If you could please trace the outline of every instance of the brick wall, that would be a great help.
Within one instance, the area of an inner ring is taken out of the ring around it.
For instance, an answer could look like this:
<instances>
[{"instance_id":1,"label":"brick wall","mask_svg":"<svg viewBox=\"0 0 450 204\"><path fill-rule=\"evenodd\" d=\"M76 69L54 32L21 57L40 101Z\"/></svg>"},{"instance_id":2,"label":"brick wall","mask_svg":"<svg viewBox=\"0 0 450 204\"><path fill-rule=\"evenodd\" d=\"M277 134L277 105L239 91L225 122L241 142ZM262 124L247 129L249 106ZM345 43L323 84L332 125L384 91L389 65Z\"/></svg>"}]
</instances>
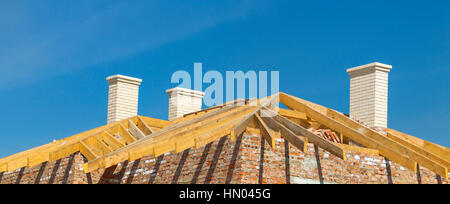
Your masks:
<instances>
[{"instance_id":1,"label":"brick wall","mask_svg":"<svg viewBox=\"0 0 450 204\"><path fill-rule=\"evenodd\" d=\"M111 167L105 170L101 169L88 174L84 173L81 167L85 157L78 153L52 163L46 163L30 168L23 168L13 172L0 174L0 183L420 183L448 183L426 169L422 168L416 173L409 171L398 165L385 160L383 157L365 154L348 153L346 162L321 149L308 143L308 153L302 153L282 139L276 139L276 148L272 149L259 135L245 134L234 141L230 141L229 137L225 137L206 146L198 149L193 148L177 154L171 153L156 158L146 157L130 162L123 162L116 166Z\"/></svg>"}]
</instances>

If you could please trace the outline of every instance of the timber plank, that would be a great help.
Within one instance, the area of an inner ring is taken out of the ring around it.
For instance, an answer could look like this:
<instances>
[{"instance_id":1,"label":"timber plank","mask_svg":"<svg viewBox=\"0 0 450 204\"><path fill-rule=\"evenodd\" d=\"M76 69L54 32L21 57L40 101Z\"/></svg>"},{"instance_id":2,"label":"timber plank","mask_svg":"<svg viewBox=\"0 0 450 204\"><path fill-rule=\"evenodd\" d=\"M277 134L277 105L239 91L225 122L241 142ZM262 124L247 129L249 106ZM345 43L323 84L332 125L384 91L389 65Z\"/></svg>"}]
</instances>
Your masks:
<instances>
[{"instance_id":1,"label":"timber plank","mask_svg":"<svg viewBox=\"0 0 450 204\"><path fill-rule=\"evenodd\" d=\"M275 140L270 131L268 127L259 114L255 114L254 116L255 118L255 122L256 120L259 127L260 127L261 133L261 134L271 147L273 150L275 147Z\"/></svg>"},{"instance_id":2,"label":"timber plank","mask_svg":"<svg viewBox=\"0 0 450 204\"><path fill-rule=\"evenodd\" d=\"M368 128L361 125L345 116L330 109L319 108L320 110L315 110L310 106L303 103L295 97L282 93L281 98L282 103L292 109L298 109L306 112L308 116L314 119L332 129L344 134L344 135L361 144L370 148L378 149L382 155L413 171L417 171L417 161L423 166L447 179L448 175L448 171L447 168L417 152L402 145ZM326 112L325 116L322 112Z\"/></svg>"},{"instance_id":3,"label":"timber plank","mask_svg":"<svg viewBox=\"0 0 450 204\"><path fill-rule=\"evenodd\" d=\"M297 135L290 130L288 128L281 124L273 118L271 117L263 117L263 119L268 125L271 129L275 130L280 132L282 137L288 141L289 143L293 145L298 149L303 152L307 152L307 148L308 138Z\"/></svg>"},{"instance_id":4,"label":"timber plank","mask_svg":"<svg viewBox=\"0 0 450 204\"><path fill-rule=\"evenodd\" d=\"M83 156L87 159L89 160L93 160L98 157L100 156L98 155L88 146L87 145L85 142L81 141L80 144L80 151Z\"/></svg>"}]
</instances>

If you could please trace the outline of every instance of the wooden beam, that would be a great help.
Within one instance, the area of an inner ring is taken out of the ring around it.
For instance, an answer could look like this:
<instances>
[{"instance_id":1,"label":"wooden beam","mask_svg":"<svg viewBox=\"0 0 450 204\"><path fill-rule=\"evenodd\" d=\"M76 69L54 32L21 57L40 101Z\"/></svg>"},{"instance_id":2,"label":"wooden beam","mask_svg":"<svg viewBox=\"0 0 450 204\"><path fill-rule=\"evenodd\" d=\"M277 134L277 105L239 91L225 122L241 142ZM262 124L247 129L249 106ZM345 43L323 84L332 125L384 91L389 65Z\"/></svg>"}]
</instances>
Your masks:
<instances>
[{"instance_id":1,"label":"wooden beam","mask_svg":"<svg viewBox=\"0 0 450 204\"><path fill-rule=\"evenodd\" d=\"M66 145L59 149L51 152L49 154L49 162L54 162L58 160L76 152L80 151L80 147L79 142L68 145Z\"/></svg>"},{"instance_id":2,"label":"wooden beam","mask_svg":"<svg viewBox=\"0 0 450 204\"><path fill-rule=\"evenodd\" d=\"M42 163L46 161L49 161L49 153L36 153L34 154L29 156L28 158L28 162L27 167L30 168L37 165Z\"/></svg>"},{"instance_id":3,"label":"wooden beam","mask_svg":"<svg viewBox=\"0 0 450 204\"><path fill-rule=\"evenodd\" d=\"M99 138L105 142L111 149L115 150L123 147L126 146L126 145L113 136L108 132L107 131L103 131L102 134L99 134Z\"/></svg>"},{"instance_id":4,"label":"wooden beam","mask_svg":"<svg viewBox=\"0 0 450 204\"><path fill-rule=\"evenodd\" d=\"M347 137L367 147L374 149L378 149L382 155L412 171L417 171L417 161L423 166L447 179L448 175L448 171L447 168L421 154L394 141L360 124L337 112L327 108L309 105L300 99L281 93L280 96L281 102L291 109L304 111L312 118L338 132L342 133ZM314 107L318 107L316 111Z\"/></svg>"},{"instance_id":5,"label":"wooden beam","mask_svg":"<svg viewBox=\"0 0 450 204\"><path fill-rule=\"evenodd\" d=\"M250 102L248 102L252 105L256 104L259 107L251 114L250 114L243 120L231 129L230 136L230 140L234 140L244 132L249 125L253 122L254 122L254 115L260 110L265 107L271 106L274 101L278 99L279 95L277 94L273 94L275 95L259 100L254 100Z\"/></svg>"},{"instance_id":6,"label":"wooden beam","mask_svg":"<svg viewBox=\"0 0 450 204\"><path fill-rule=\"evenodd\" d=\"M140 128L144 134L145 135L149 135L154 132L153 128L152 128L144 122L142 118L140 117L142 116L138 116L138 121L137 125L139 129Z\"/></svg>"},{"instance_id":7,"label":"wooden beam","mask_svg":"<svg viewBox=\"0 0 450 204\"><path fill-rule=\"evenodd\" d=\"M199 126L201 121L206 122L203 120L208 120L209 118L209 121L221 116L217 116L228 111L237 107L233 106L227 106L223 108L216 110L212 112L208 112L200 116L192 118L191 120L186 121L178 123L173 123L170 125L159 131L155 132L143 139L145 141L150 141L161 140L166 139L158 136L161 135L168 133L166 132L178 133L184 131L185 131L189 128ZM130 148L134 146L135 145L131 145ZM142 143L146 143L144 142L139 142Z\"/></svg>"},{"instance_id":8,"label":"wooden beam","mask_svg":"<svg viewBox=\"0 0 450 204\"><path fill-rule=\"evenodd\" d=\"M108 153L113 151L113 149L106 144L100 139L99 138L98 136L92 136L93 140L94 140L94 144L96 145L98 149L100 149L102 153L101 155L104 155Z\"/></svg>"},{"instance_id":9,"label":"wooden beam","mask_svg":"<svg viewBox=\"0 0 450 204\"><path fill-rule=\"evenodd\" d=\"M282 137L297 148L298 149L303 152L307 152L307 147L308 139L304 137L297 135L290 130L285 126L281 124L273 118L271 117L263 117L262 119L265 121L270 128L276 131L280 131Z\"/></svg>"},{"instance_id":10,"label":"wooden beam","mask_svg":"<svg viewBox=\"0 0 450 204\"><path fill-rule=\"evenodd\" d=\"M294 99L293 97L283 93L280 93L281 102L289 108L307 113L307 115L325 124L332 129L341 133L361 144L367 147L374 149L378 149L382 155L403 166L411 170L416 171L417 163L413 161L401 154L380 144L376 141L344 125L325 115L327 111L324 107L316 106L313 108L305 104Z\"/></svg>"},{"instance_id":11,"label":"wooden beam","mask_svg":"<svg viewBox=\"0 0 450 204\"><path fill-rule=\"evenodd\" d=\"M136 148L132 148L128 150L129 154L128 160L131 161L132 161L145 156L148 155L153 155L155 158L155 146L154 144L150 144L142 147Z\"/></svg>"},{"instance_id":12,"label":"wooden beam","mask_svg":"<svg viewBox=\"0 0 450 204\"><path fill-rule=\"evenodd\" d=\"M309 124L308 128L312 128L316 130L319 129L321 129L319 128L323 125L315 121L310 121L308 122Z\"/></svg>"},{"instance_id":13,"label":"wooden beam","mask_svg":"<svg viewBox=\"0 0 450 204\"><path fill-rule=\"evenodd\" d=\"M7 163L11 162L11 165L9 167L9 172L25 166L34 165L40 164L36 162L45 162L48 157L49 153L61 147L66 145L70 145L95 133L109 127L115 124L111 124L89 130L66 138L60 140L27 150L4 158L0 159L0 166L8 166Z\"/></svg>"},{"instance_id":14,"label":"wooden beam","mask_svg":"<svg viewBox=\"0 0 450 204\"><path fill-rule=\"evenodd\" d=\"M214 130L208 132L201 135L195 137L195 148L199 148L218 139L222 137L230 134L231 130L231 128L235 126L247 117L243 116L230 121L223 124L219 127Z\"/></svg>"},{"instance_id":15,"label":"wooden beam","mask_svg":"<svg viewBox=\"0 0 450 204\"><path fill-rule=\"evenodd\" d=\"M271 134L269 130L269 128L263 120L258 113L254 115L255 119L256 122L257 120L257 125L258 125L261 131L261 134L269 145L270 145L273 150L275 147L276 146L274 137Z\"/></svg>"},{"instance_id":16,"label":"wooden beam","mask_svg":"<svg viewBox=\"0 0 450 204\"><path fill-rule=\"evenodd\" d=\"M194 118L198 117L206 113L210 113L222 108L226 106L223 105L219 105L221 106L216 106L201 110L193 113L189 113L182 116L174 119L170 121L174 124L175 123L181 123L191 119Z\"/></svg>"},{"instance_id":17,"label":"wooden beam","mask_svg":"<svg viewBox=\"0 0 450 204\"><path fill-rule=\"evenodd\" d=\"M178 130L172 131L169 140L173 138L177 138L184 135L193 135L198 134L198 131L202 131L206 126L210 126L211 125L216 126L219 124L229 120L235 117L243 114L247 114L255 108L247 105L245 106L239 106L232 109L226 112L208 118L202 121L197 122L197 123L187 127ZM164 139L164 141L169 141L166 139Z\"/></svg>"},{"instance_id":18,"label":"wooden beam","mask_svg":"<svg viewBox=\"0 0 450 204\"><path fill-rule=\"evenodd\" d=\"M0 166L8 166L8 163L12 163L9 166L10 170L16 170L14 168L20 168L26 166L34 166L40 163L50 160L50 152L53 156L56 151L57 151L65 147L65 146L69 146L68 150L69 149L75 146L79 142L93 135L99 134L101 132L109 129L117 125L121 124L125 127L129 127L127 121L130 120L136 121L139 119L135 116L121 121L116 122L90 130L74 135L64 139L44 145L25 151L0 159ZM156 126L163 127L171 123L170 122L146 117L144 120L148 121ZM66 152L67 148L62 152ZM56 157L62 156L62 154L58 156Z\"/></svg>"},{"instance_id":19,"label":"wooden beam","mask_svg":"<svg viewBox=\"0 0 450 204\"><path fill-rule=\"evenodd\" d=\"M170 133L169 135L163 136L155 136L152 138L152 142L156 143L155 150L156 154L159 152L172 151L172 150L176 152L185 147L182 147L192 143L193 138L188 138L192 136L192 135L199 134L204 131L225 121L231 118L241 114L246 114L253 107L247 106L230 106L208 113L202 115L189 121L184 122L184 124L180 124L181 127L177 128L172 128L167 130L163 130L158 133L165 134ZM179 142L179 140L185 140L182 138L186 138L187 141ZM198 120L195 123L192 123L193 120ZM201 121L199 118L203 118Z\"/></svg>"},{"instance_id":20,"label":"wooden beam","mask_svg":"<svg viewBox=\"0 0 450 204\"><path fill-rule=\"evenodd\" d=\"M222 113L217 112L209 117L203 120L191 125L169 131L163 135L156 136L151 140L145 141L154 144L154 152L151 154L156 157L164 153L172 151L183 151L187 145L192 144L194 139L192 136L198 134L200 134L211 129L218 125L227 121L236 116L248 113L252 107L246 106L239 107L230 108L229 111ZM137 156L140 154L133 150L132 154L135 156L141 157L145 155ZM148 152L149 150L145 151Z\"/></svg>"},{"instance_id":21,"label":"wooden beam","mask_svg":"<svg viewBox=\"0 0 450 204\"><path fill-rule=\"evenodd\" d=\"M50 143L34 148L0 159L0 166L6 163L11 163L10 167L10 170L15 170L22 167L29 166L33 166L46 161L50 161L50 153L55 154L53 153L67 146L72 146L77 143L93 135L99 134L101 132L117 125L123 123L127 126L126 120L122 120L89 130L69 137ZM133 116L129 119L135 120ZM15 167L17 169L11 169Z\"/></svg>"},{"instance_id":22,"label":"wooden beam","mask_svg":"<svg viewBox=\"0 0 450 204\"><path fill-rule=\"evenodd\" d=\"M127 151L121 151L114 154L112 154L108 157L100 157L104 160L104 164L102 168L107 168L117 164L119 163L116 161L124 161L128 159L129 157L129 152Z\"/></svg>"},{"instance_id":23,"label":"wooden beam","mask_svg":"<svg viewBox=\"0 0 450 204\"><path fill-rule=\"evenodd\" d=\"M170 125L171 123L172 125L172 122L159 119L147 117L145 116L140 116L141 119L149 126L161 128L163 128Z\"/></svg>"},{"instance_id":24,"label":"wooden beam","mask_svg":"<svg viewBox=\"0 0 450 204\"><path fill-rule=\"evenodd\" d=\"M172 151L179 152L183 151L188 148L194 146L198 149L200 142L195 142L196 135L202 135L212 131L217 128L222 124L226 124L237 119L242 117L252 112L255 108L248 105L232 109L225 113L221 114L214 120L209 119L204 121L199 122L200 126L192 129L190 127L187 131L172 135L170 139L162 140L155 145L155 157L161 154Z\"/></svg>"},{"instance_id":25,"label":"wooden beam","mask_svg":"<svg viewBox=\"0 0 450 204\"><path fill-rule=\"evenodd\" d=\"M246 118L232 128L230 132L230 140L234 140L244 132L248 126L254 119L253 114L246 116Z\"/></svg>"},{"instance_id":26,"label":"wooden beam","mask_svg":"<svg viewBox=\"0 0 450 204\"><path fill-rule=\"evenodd\" d=\"M177 123L173 123L165 128L150 135L142 139L137 143L130 144L123 148L119 149L93 161L90 161L88 165L85 165L85 171L90 171L94 168L101 166L105 169L109 165L113 165L124 160L130 160L142 157L144 153L148 153L154 156L169 151L173 151L175 148L176 141L182 138L187 138L187 134L178 135L176 138L172 135L187 131L191 128L211 123L214 119L210 118L220 118L220 113L224 113L235 107L230 107L226 106L213 112L208 112L185 122ZM207 133L196 137L195 142L196 147L204 142L216 137L216 135L208 135L211 133ZM241 117L239 120L233 121L232 125L241 121ZM229 135L229 129L221 130L222 132L227 130Z\"/></svg>"},{"instance_id":27,"label":"wooden beam","mask_svg":"<svg viewBox=\"0 0 450 204\"><path fill-rule=\"evenodd\" d=\"M199 127L191 129L188 129L188 131L173 135L169 139L161 140L155 147L155 154L158 155L158 152L165 152L174 150L176 152L184 151L189 145L194 144L195 135L201 135L208 132L213 130L220 126L221 124L225 124L236 119L236 118L240 118L251 113L256 108L251 106L248 105L240 107L236 109L231 110L225 114L221 114L220 117L215 120L210 121L203 125Z\"/></svg>"},{"instance_id":28,"label":"wooden beam","mask_svg":"<svg viewBox=\"0 0 450 204\"><path fill-rule=\"evenodd\" d=\"M7 171L10 172L11 172L17 169L28 166L28 158L26 157L22 157L17 159L16 159L8 162L7 165Z\"/></svg>"},{"instance_id":29,"label":"wooden beam","mask_svg":"<svg viewBox=\"0 0 450 204\"><path fill-rule=\"evenodd\" d=\"M338 143L334 143L338 146L348 151L350 151L356 153L370 154L371 155L379 156L379 151L377 149L373 149L367 148L351 145L344 144Z\"/></svg>"},{"instance_id":30,"label":"wooden beam","mask_svg":"<svg viewBox=\"0 0 450 204\"><path fill-rule=\"evenodd\" d=\"M393 133L388 132L387 135L389 138L411 149L437 162L448 169L449 167L450 169L450 162L447 160L450 159L450 156L446 157L441 157L431 152L427 151L423 148L418 146L392 134Z\"/></svg>"},{"instance_id":31,"label":"wooden beam","mask_svg":"<svg viewBox=\"0 0 450 204\"><path fill-rule=\"evenodd\" d=\"M259 135L261 134L261 130L259 128L255 128L247 126L246 130L244 131L250 134L254 134ZM272 129L269 130L271 134L274 138L282 138L281 135L282 134L278 131L275 131L272 127L268 126Z\"/></svg>"},{"instance_id":32,"label":"wooden beam","mask_svg":"<svg viewBox=\"0 0 450 204\"><path fill-rule=\"evenodd\" d=\"M83 167L86 172L90 172L92 170L96 168L107 168L109 164L110 166L128 159L131 161L140 157L151 154L154 155L155 153L155 147L154 143L158 141L164 140L164 134L175 131L179 131L181 128L185 128L190 125L221 113L233 108L234 107L229 106L216 111L206 113L189 121L184 122L180 123L172 123L161 130L153 133L145 138L141 139L139 143L130 144L123 148L115 150L112 152L102 157L95 160L91 161ZM146 123L148 122L143 118Z\"/></svg>"},{"instance_id":33,"label":"wooden beam","mask_svg":"<svg viewBox=\"0 0 450 204\"><path fill-rule=\"evenodd\" d=\"M177 123L184 122L191 119L199 116L209 112L213 112L223 108L227 106L236 106L240 101L244 101L244 105L245 104L245 100L241 99L237 99L225 103L223 104L208 108L192 113L190 113L186 114L181 117L172 120L173 123ZM241 106L240 104L239 106Z\"/></svg>"},{"instance_id":34,"label":"wooden beam","mask_svg":"<svg viewBox=\"0 0 450 204\"><path fill-rule=\"evenodd\" d=\"M426 151L428 151L442 158L448 160L446 161L450 160L450 150L446 147L427 141L413 136L399 131L387 128L386 131L388 133L388 137L397 137L402 139L417 146L422 148Z\"/></svg>"},{"instance_id":35,"label":"wooden beam","mask_svg":"<svg viewBox=\"0 0 450 204\"><path fill-rule=\"evenodd\" d=\"M292 110L285 109L281 108L278 108L278 113L283 116L286 117L290 118L294 118L302 120L308 120L307 115L306 117L306 113L296 111Z\"/></svg>"},{"instance_id":36,"label":"wooden beam","mask_svg":"<svg viewBox=\"0 0 450 204\"><path fill-rule=\"evenodd\" d=\"M90 143L91 139L90 138L94 136L102 136L106 130L114 131L115 132L120 131L120 128L123 127L122 123L127 123L128 119L117 122L113 124L116 124L109 127L99 132L89 135L81 140L77 141L74 141L67 144L63 144L60 148L54 149L50 155L50 160L48 160L52 162L56 160L53 159L58 159L63 158L77 151L80 151L80 147L78 143L82 141L84 141ZM92 149L93 152L97 154L101 154L101 152L95 152L101 150ZM54 158L52 158L52 155L54 155Z\"/></svg>"},{"instance_id":37,"label":"wooden beam","mask_svg":"<svg viewBox=\"0 0 450 204\"><path fill-rule=\"evenodd\" d=\"M132 136L138 140L144 138L145 136L145 135L130 119L129 122L129 129L128 129Z\"/></svg>"},{"instance_id":38,"label":"wooden beam","mask_svg":"<svg viewBox=\"0 0 450 204\"><path fill-rule=\"evenodd\" d=\"M120 125L119 128L119 132L121 137L125 140L126 144L130 144L138 140L136 139L138 138L133 137L127 129L128 128L126 128L122 125Z\"/></svg>"},{"instance_id":39,"label":"wooden beam","mask_svg":"<svg viewBox=\"0 0 450 204\"><path fill-rule=\"evenodd\" d=\"M96 140L94 136L90 136L92 137L87 138L81 141L85 144L92 150L95 154L100 156L103 155L103 151Z\"/></svg>"},{"instance_id":40,"label":"wooden beam","mask_svg":"<svg viewBox=\"0 0 450 204\"><path fill-rule=\"evenodd\" d=\"M419 163L421 166L425 167L434 172L444 177L444 178L448 178L448 166L441 164L442 160L438 162L435 157L430 157L419 152L392 139L375 131L360 124L352 120L344 115L326 107L326 116L331 118L342 123L355 130L359 130L359 132L379 142L383 145L404 155L405 155L412 160Z\"/></svg>"},{"instance_id":41,"label":"wooden beam","mask_svg":"<svg viewBox=\"0 0 450 204\"><path fill-rule=\"evenodd\" d=\"M102 157L90 162L86 167L85 171L89 171L96 167L103 166L100 168L106 168L110 165L113 165L126 160L132 161L133 160L150 154L154 156L161 153L166 152L166 150L162 147L172 148L169 150L174 150L175 146L174 144L163 144L157 144L160 142L170 143L167 137L171 136L175 133L179 133L185 131L189 131L189 127L193 127L189 125L197 126L202 124L195 124L198 123L206 122L202 120L208 120L209 123L211 118L217 118L220 113L226 112L227 111L222 109L226 109L229 110L235 107L223 107L225 108L212 112L203 114L197 118L193 118L192 120L177 124L173 124L168 126L162 130L155 132L148 136L140 140L140 142L131 144L123 148L114 151Z\"/></svg>"},{"instance_id":42,"label":"wooden beam","mask_svg":"<svg viewBox=\"0 0 450 204\"><path fill-rule=\"evenodd\" d=\"M93 160L98 157L100 156L98 155L88 146L82 141L80 143L80 151L83 156L87 159L89 160Z\"/></svg>"},{"instance_id":43,"label":"wooden beam","mask_svg":"<svg viewBox=\"0 0 450 204\"><path fill-rule=\"evenodd\" d=\"M238 109L234 112L227 113L227 114L217 120L213 121L212 122L208 124L203 126L202 129L197 129L188 132L183 135L180 136L174 141L175 145L175 150L173 150L177 153L189 148L193 146L195 146L195 139L194 139L196 135L201 135L211 131L217 128L222 124L226 124L231 121L241 118L251 113L256 108L251 106L245 105L247 106L243 106L239 109Z\"/></svg>"},{"instance_id":44,"label":"wooden beam","mask_svg":"<svg viewBox=\"0 0 450 204\"><path fill-rule=\"evenodd\" d=\"M307 138L308 138L308 142L315 144L325 150L344 160L346 160L346 155L345 150L331 142L317 135L305 128L296 124L288 119L280 115L276 115L274 118L281 124L285 126L294 133L294 134L303 136Z\"/></svg>"},{"instance_id":45,"label":"wooden beam","mask_svg":"<svg viewBox=\"0 0 450 204\"><path fill-rule=\"evenodd\" d=\"M7 165L7 163L2 163L4 164L0 164L0 172L4 172L8 170Z\"/></svg>"}]
</instances>

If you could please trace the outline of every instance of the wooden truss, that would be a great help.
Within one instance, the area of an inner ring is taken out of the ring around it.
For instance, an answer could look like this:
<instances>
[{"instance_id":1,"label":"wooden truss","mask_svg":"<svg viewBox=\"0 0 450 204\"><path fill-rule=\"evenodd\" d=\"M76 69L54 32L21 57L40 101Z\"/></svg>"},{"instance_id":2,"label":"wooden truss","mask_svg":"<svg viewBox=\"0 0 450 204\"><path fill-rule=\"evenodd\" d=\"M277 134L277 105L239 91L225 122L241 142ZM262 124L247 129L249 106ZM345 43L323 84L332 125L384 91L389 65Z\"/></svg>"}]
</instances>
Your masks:
<instances>
[{"instance_id":1,"label":"wooden truss","mask_svg":"<svg viewBox=\"0 0 450 204\"><path fill-rule=\"evenodd\" d=\"M12 171L24 167L31 167L47 161L52 162L79 151L88 161L82 166L86 173L99 169L104 169L127 160L132 161L147 156L157 157L168 152L178 153L190 148L199 148L229 134L232 141L246 131L259 133L271 147L276 149L275 138L283 138L301 151L306 152L307 143L312 143L338 157L345 160L347 150L383 156L413 171L417 171L417 163L447 179L450 160L450 149L391 129L386 129L385 133L381 133L365 126L336 111L284 93L280 93L263 99L238 100L186 115L169 122L162 120L141 116L136 116L100 127L48 144L4 158L0 159L0 171ZM310 129L327 128L339 133L341 143L330 141L313 133ZM291 110L276 107L280 101ZM349 145L350 139L362 146Z\"/></svg>"}]
</instances>

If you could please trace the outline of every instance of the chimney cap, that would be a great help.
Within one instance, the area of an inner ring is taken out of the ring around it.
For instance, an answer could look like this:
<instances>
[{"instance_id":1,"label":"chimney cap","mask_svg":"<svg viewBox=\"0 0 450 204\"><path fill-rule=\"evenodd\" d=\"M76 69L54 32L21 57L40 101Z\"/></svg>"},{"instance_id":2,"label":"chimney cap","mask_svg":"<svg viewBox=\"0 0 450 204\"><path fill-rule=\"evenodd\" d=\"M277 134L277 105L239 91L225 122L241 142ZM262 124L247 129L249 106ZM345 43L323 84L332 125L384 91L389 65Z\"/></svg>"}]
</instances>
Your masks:
<instances>
[{"instance_id":1,"label":"chimney cap","mask_svg":"<svg viewBox=\"0 0 450 204\"><path fill-rule=\"evenodd\" d=\"M142 79L137 78L123 75L117 74L115 75L113 75L106 78L109 84L114 83L121 82L125 82L137 85L141 85L140 84L142 81Z\"/></svg>"},{"instance_id":2,"label":"chimney cap","mask_svg":"<svg viewBox=\"0 0 450 204\"><path fill-rule=\"evenodd\" d=\"M388 72L392 69L392 65L385 64L377 62L373 62L368 64L355 67L347 69L346 71L350 74L351 72L360 71L365 70L363 71L370 70L378 70Z\"/></svg>"},{"instance_id":3,"label":"chimney cap","mask_svg":"<svg viewBox=\"0 0 450 204\"><path fill-rule=\"evenodd\" d=\"M174 88L173 88L166 90L166 93L170 95L172 92L185 94L186 95L190 95L194 96L203 97L205 93L203 92L190 89L180 87L176 87Z\"/></svg>"}]
</instances>

